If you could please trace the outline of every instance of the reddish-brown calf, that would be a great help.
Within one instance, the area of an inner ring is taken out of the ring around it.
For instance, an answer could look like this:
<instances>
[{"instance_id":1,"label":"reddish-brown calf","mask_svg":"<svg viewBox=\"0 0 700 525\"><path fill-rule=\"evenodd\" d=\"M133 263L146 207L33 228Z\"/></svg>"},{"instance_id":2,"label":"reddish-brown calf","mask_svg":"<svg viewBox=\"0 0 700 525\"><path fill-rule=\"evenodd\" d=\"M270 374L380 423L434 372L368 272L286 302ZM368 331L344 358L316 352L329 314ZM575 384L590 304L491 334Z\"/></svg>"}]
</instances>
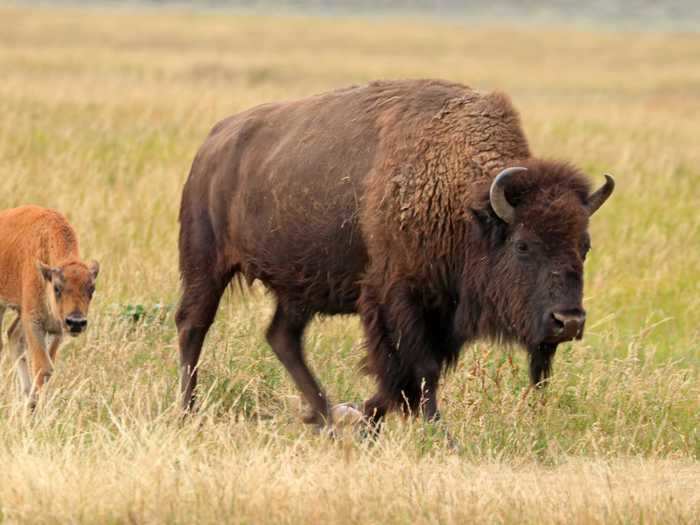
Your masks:
<instances>
[{"instance_id":1,"label":"reddish-brown calf","mask_svg":"<svg viewBox=\"0 0 700 525\"><path fill-rule=\"evenodd\" d=\"M5 311L10 308L19 314L8 330L9 346L14 349L21 386L31 405L35 403L37 393L53 373L53 364L64 333L77 336L87 328L87 315L100 265L96 261L84 262L80 259L77 236L65 217L56 211L35 206L24 206L0 212L0 327ZM29 366L27 360L26 349L29 349Z\"/></svg>"}]
</instances>

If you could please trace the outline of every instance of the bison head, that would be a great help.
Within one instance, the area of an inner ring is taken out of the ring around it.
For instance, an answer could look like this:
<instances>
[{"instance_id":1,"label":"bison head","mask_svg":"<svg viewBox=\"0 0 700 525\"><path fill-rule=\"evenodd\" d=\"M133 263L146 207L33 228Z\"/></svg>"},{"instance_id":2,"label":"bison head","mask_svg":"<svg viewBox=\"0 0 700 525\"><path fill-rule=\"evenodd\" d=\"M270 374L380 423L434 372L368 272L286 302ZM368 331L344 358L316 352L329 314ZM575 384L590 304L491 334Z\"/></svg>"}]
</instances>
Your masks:
<instances>
[{"instance_id":1,"label":"bison head","mask_svg":"<svg viewBox=\"0 0 700 525\"><path fill-rule=\"evenodd\" d=\"M99 270L99 264L95 261L84 263L80 261L69 261L54 267L38 262L37 266L47 288L47 303L52 316L71 336L76 336L83 332L87 326L87 315L89 307L95 288L95 283Z\"/></svg>"},{"instance_id":2,"label":"bison head","mask_svg":"<svg viewBox=\"0 0 700 525\"><path fill-rule=\"evenodd\" d=\"M521 167L510 167L499 173L489 188L486 210L489 240L485 286L485 297L497 335L516 340L529 349L531 378L535 384L548 377L552 357L557 345L562 342L582 338L586 316L582 303L583 289L583 265L591 244L588 228L589 218L610 196L614 188L614 181L608 174L601 188L591 193L587 180L576 169L564 164L530 160Z\"/></svg>"}]
</instances>

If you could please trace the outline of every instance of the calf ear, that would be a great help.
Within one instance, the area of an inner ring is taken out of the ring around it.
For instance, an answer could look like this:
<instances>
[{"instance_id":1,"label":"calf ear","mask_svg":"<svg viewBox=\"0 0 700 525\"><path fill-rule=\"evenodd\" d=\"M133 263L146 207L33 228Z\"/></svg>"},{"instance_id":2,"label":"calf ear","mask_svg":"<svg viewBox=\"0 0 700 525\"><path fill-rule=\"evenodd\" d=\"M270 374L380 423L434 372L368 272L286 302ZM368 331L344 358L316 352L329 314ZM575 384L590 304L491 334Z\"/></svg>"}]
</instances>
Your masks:
<instances>
[{"instance_id":1,"label":"calf ear","mask_svg":"<svg viewBox=\"0 0 700 525\"><path fill-rule=\"evenodd\" d=\"M36 264L37 269L40 273L43 278L48 282L52 281L54 275L59 271L57 268L51 267L47 265L40 261L37 261Z\"/></svg>"},{"instance_id":2,"label":"calf ear","mask_svg":"<svg viewBox=\"0 0 700 525\"><path fill-rule=\"evenodd\" d=\"M88 268L92 277L93 281L95 281L99 273L100 267L99 263L95 260L93 260L88 263Z\"/></svg>"}]
</instances>

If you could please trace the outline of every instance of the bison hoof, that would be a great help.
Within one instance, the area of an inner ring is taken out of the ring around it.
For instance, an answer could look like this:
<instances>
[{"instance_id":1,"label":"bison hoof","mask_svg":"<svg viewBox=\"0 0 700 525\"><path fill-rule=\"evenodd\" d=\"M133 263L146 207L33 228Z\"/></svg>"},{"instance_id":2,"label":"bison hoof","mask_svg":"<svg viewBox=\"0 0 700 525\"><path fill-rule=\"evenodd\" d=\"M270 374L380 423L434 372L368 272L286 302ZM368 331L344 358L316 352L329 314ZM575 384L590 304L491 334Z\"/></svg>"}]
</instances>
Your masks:
<instances>
[{"instance_id":1,"label":"bison hoof","mask_svg":"<svg viewBox=\"0 0 700 525\"><path fill-rule=\"evenodd\" d=\"M310 413L312 414L307 414L302 417L302 421L306 424L311 425L321 425L322 421L320 417L316 414L314 413Z\"/></svg>"},{"instance_id":2,"label":"bison hoof","mask_svg":"<svg viewBox=\"0 0 700 525\"><path fill-rule=\"evenodd\" d=\"M347 403L343 403L334 406L331 411L332 417L336 426L350 426L355 425L363 421L364 417L362 412L356 408L355 404Z\"/></svg>"}]
</instances>

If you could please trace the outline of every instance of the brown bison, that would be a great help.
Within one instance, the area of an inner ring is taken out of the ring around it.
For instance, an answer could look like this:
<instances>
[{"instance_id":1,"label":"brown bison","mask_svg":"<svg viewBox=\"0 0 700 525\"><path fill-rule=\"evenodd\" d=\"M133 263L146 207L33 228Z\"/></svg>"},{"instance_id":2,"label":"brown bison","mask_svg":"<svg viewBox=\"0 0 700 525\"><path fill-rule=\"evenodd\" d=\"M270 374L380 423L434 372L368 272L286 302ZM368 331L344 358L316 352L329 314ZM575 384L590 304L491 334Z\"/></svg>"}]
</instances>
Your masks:
<instances>
[{"instance_id":1,"label":"brown bison","mask_svg":"<svg viewBox=\"0 0 700 525\"><path fill-rule=\"evenodd\" d=\"M18 316L8 330L9 343L14 349L21 386L31 405L35 403L37 392L53 373L53 364L64 333L76 336L86 330L88 309L95 287L99 266L96 261L84 262L80 259L77 236L65 217L53 210L32 206L25 206L0 212L0 323L7 308L17 311ZM26 353L28 347L32 371L28 368Z\"/></svg>"},{"instance_id":2,"label":"brown bison","mask_svg":"<svg viewBox=\"0 0 700 525\"><path fill-rule=\"evenodd\" d=\"M313 410L307 422L328 422L331 416L328 399L304 360L301 336L314 314L361 314L368 353L364 367L378 380L378 392L364 404L364 415L377 424L388 410L403 406L430 419L438 416L436 396L440 374L457 360L462 346L479 338L518 343L527 348L532 383L546 380L558 343L582 337L585 319L582 303L584 260L589 249L588 218L607 200L615 186L611 177L594 193L582 173L568 164L532 158L515 109L503 93L482 94L460 85L437 80L374 82L295 101L262 105L217 123L195 157L181 200L179 248L183 295L177 314L184 406L191 409L201 347L226 286L236 276L262 281L277 299L276 308L266 338Z\"/></svg>"}]
</instances>

